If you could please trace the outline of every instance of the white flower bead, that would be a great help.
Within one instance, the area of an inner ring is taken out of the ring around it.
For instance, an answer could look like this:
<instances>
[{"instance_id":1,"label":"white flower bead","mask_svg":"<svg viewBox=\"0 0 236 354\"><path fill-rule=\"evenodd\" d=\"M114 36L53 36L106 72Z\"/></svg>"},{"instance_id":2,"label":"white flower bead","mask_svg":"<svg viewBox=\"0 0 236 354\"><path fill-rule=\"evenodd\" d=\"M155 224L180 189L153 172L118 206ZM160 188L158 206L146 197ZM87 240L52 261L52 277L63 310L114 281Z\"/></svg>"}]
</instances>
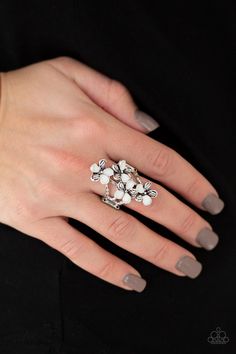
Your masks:
<instances>
[{"instance_id":1,"label":"white flower bead","mask_svg":"<svg viewBox=\"0 0 236 354\"><path fill-rule=\"evenodd\" d=\"M150 196L146 195L144 195L142 201L145 206L147 206L151 204L152 202L152 198Z\"/></svg>"},{"instance_id":2,"label":"white flower bead","mask_svg":"<svg viewBox=\"0 0 236 354\"><path fill-rule=\"evenodd\" d=\"M113 172L112 168L107 168L103 170L103 174L104 174L108 176L112 176L114 174L114 170Z\"/></svg>"},{"instance_id":3,"label":"white flower bead","mask_svg":"<svg viewBox=\"0 0 236 354\"><path fill-rule=\"evenodd\" d=\"M127 204L131 202L131 196L127 193L125 193L122 199L122 201L126 204Z\"/></svg>"},{"instance_id":4,"label":"white flower bead","mask_svg":"<svg viewBox=\"0 0 236 354\"><path fill-rule=\"evenodd\" d=\"M122 190L116 190L114 194L114 197L117 199L122 199L124 195L124 191Z\"/></svg>"},{"instance_id":5,"label":"white flower bead","mask_svg":"<svg viewBox=\"0 0 236 354\"><path fill-rule=\"evenodd\" d=\"M126 185L126 189L130 190L131 189L132 189L135 184L135 182L131 179L127 181Z\"/></svg>"},{"instance_id":6,"label":"white flower bead","mask_svg":"<svg viewBox=\"0 0 236 354\"><path fill-rule=\"evenodd\" d=\"M144 188L142 184L137 184L136 189L139 193L143 193L144 192Z\"/></svg>"},{"instance_id":7,"label":"white flower bead","mask_svg":"<svg viewBox=\"0 0 236 354\"><path fill-rule=\"evenodd\" d=\"M118 163L119 166L122 172L125 168L126 166L126 161L124 160L120 160Z\"/></svg>"},{"instance_id":8,"label":"white flower bead","mask_svg":"<svg viewBox=\"0 0 236 354\"><path fill-rule=\"evenodd\" d=\"M123 173L122 175L121 173L121 179L123 182L127 182L130 178L128 175Z\"/></svg>"},{"instance_id":9,"label":"white flower bead","mask_svg":"<svg viewBox=\"0 0 236 354\"><path fill-rule=\"evenodd\" d=\"M90 166L90 170L95 173L96 173L100 171L100 167L95 163Z\"/></svg>"},{"instance_id":10,"label":"white flower bead","mask_svg":"<svg viewBox=\"0 0 236 354\"><path fill-rule=\"evenodd\" d=\"M107 175L101 174L100 176L100 180L101 184L108 184L110 179L109 178Z\"/></svg>"}]
</instances>

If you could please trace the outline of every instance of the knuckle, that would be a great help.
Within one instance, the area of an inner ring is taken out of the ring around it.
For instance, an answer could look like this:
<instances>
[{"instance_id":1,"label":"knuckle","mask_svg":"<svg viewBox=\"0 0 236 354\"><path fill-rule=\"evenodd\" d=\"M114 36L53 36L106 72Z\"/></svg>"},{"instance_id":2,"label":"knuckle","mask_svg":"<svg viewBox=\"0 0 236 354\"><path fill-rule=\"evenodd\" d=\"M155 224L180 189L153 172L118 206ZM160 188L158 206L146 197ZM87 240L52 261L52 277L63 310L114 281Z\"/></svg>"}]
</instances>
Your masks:
<instances>
[{"instance_id":1,"label":"knuckle","mask_svg":"<svg viewBox=\"0 0 236 354\"><path fill-rule=\"evenodd\" d=\"M51 61L55 61L59 63L60 64L65 65L69 65L74 59L69 56L59 56L55 58Z\"/></svg>"},{"instance_id":2,"label":"knuckle","mask_svg":"<svg viewBox=\"0 0 236 354\"><path fill-rule=\"evenodd\" d=\"M97 276L104 279L110 279L114 272L114 262L112 261L107 261L106 263L102 265L103 266L99 268L96 273Z\"/></svg>"},{"instance_id":3,"label":"knuckle","mask_svg":"<svg viewBox=\"0 0 236 354\"><path fill-rule=\"evenodd\" d=\"M115 102L120 100L124 95L129 95L129 92L125 85L123 85L120 81L111 79L108 79L107 99L107 101L114 104Z\"/></svg>"},{"instance_id":4,"label":"knuckle","mask_svg":"<svg viewBox=\"0 0 236 354\"><path fill-rule=\"evenodd\" d=\"M86 168L87 164L86 159L81 155L72 153L62 149L55 149L50 147L46 152L46 158L48 159L56 174L64 173L66 169L67 170L74 170L78 172ZM52 178L48 177L45 179L39 182L38 189L47 195L55 192L59 187L57 182Z\"/></svg>"},{"instance_id":5,"label":"knuckle","mask_svg":"<svg viewBox=\"0 0 236 354\"><path fill-rule=\"evenodd\" d=\"M199 196L200 195L202 182L200 178L198 177L196 177L196 178L192 180L190 184L187 186L187 190L186 191L187 195L194 198Z\"/></svg>"},{"instance_id":6,"label":"knuckle","mask_svg":"<svg viewBox=\"0 0 236 354\"><path fill-rule=\"evenodd\" d=\"M163 147L159 149L156 152L152 153L152 155L151 159L147 160L150 164L150 160L155 172L155 174L157 177L166 176L170 173L171 168L172 156L172 150L166 147Z\"/></svg>"},{"instance_id":7,"label":"knuckle","mask_svg":"<svg viewBox=\"0 0 236 354\"><path fill-rule=\"evenodd\" d=\"M65 70L71 66L71 64L74 60L74 59L68 56L57 56L57 57L50 59L45 60L48 64L55 68L63 71L64 68Z\"/></svg>"},{"instance_id":8,"label":"knuckle","mask_svg":"<svg viewBox=\"0 0 236 354\"><path fill-rule=\"evenodd\" d=\"M195 213L190 211L190 212L187 213L183 219L180 225L180 233L183 235L188 235L191 230L193 227L195 223L196 218L196 214Z\"/></svg>"},{"instance_id":9,"label":"knuckle","mask_svg":"<svg viewBox=\"0 0 236 354\"><path fill-rule=\"evenodd\" d=\"M59 151L58 151L56 156L54 156L54 164L56 164L57 168L62 172L66 170L71 170L71 169L75 170L79 172L85 167L86 163L84 158L78 155L73 154L73 153L61 150ZM52 183L50 183L49 187L53 188L54 185L55 187L55 182L52 186Z\"/></svg>"},{"instance_id":10,"label":"knuckle","mask_svg":"<svg viewBox=\"0 0 236 354\"><path fill-rule=\"evenodd\" d=\"M152 258L153 258L153 263L155 264L159 264L163 262L167 256L169 252L170 245L168 241L166 240L162 242L161 246L158 247L154 254Z\"/></svg>"},{"instance_id":11,"label":"knuckle","mask_svg":"<svg viewBox=\"0 0 236 354\"><path fill-rule=\"evenodd\" d=\"M134 235L136 231L136 219L132 216L129 214L125 215L119 215L112 223L108 228L108 231L110 236L112 240L119 242L129 242L130 240Z\"/></svg>"},{"instance_id":12,"label":"knuckle","mask_svg":"<svg viewBox=\"0 0 236 354\"><path fill-rule=\"evenodd\" d=\"M82 108L81 105L79 109L76 113L74 117L68 119L67 124L68 127L72 137L79 138L77 137L88 139L88 137L92 137L101 136L101 134L104 134L105 129L105 125L103 119L98 119L101 117L96 117L96 113L94 111L94 107L89 107L89 105L85 105L87 106Z\"/></svg>"},{"instance_id":13,"label":"knuckle","mask_svg":"<svg viewBox=\"0 0 236 354\"><path fill-rule=\"evenodd\" d=\"M104 122L102 119L98 119L101 117L96 117L96 115L93 107L89 107L89 110L82 120L83 128L83 132L89 133L87 134L91 135L96 136L96 135L104 132L105 126ZM77 123L80 124L80 123L81 122ZM91 112L90 110L91 108Z\"/></svg>"},{"instance_id":14,"label":"knuckle","mask_svg":"<svg viewBox=\"0 0 236 354\"><path fill-rule=\"evenodd\" d=\"M59 251L62 253L67 257L73 262L76 263L81 256L82 253L86 253L87 249L88 249L87 242L84 240L74 239L70 239L70 238L67 240L58 247Z\"/></svg>"}]
</instances>

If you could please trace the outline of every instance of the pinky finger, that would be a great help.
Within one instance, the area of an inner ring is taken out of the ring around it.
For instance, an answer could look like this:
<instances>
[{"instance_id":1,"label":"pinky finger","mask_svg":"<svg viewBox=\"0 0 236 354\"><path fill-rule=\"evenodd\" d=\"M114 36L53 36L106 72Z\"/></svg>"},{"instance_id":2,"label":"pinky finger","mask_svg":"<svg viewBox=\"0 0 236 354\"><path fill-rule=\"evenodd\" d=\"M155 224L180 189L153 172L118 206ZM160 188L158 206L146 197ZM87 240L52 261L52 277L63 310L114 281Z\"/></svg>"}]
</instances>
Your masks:
<instances>
[{"instance_id":1,"label":"pinky finger","mask_svg":"<svg viewBox=\"0 0 236 354\"><path fill-rule=\"evenodd\" d=\"M146 282L136 270L127 263L105 250L89 238L74 228L66 222L64 218L60 217L51 217L49 218L42 219L31 224L32 231L28 234L43 241L51 247L63 254L78 266L92 274L108 282L127 290L134 290L138 292L143 291L146 285Z\"/></svg>"}]
</instances>

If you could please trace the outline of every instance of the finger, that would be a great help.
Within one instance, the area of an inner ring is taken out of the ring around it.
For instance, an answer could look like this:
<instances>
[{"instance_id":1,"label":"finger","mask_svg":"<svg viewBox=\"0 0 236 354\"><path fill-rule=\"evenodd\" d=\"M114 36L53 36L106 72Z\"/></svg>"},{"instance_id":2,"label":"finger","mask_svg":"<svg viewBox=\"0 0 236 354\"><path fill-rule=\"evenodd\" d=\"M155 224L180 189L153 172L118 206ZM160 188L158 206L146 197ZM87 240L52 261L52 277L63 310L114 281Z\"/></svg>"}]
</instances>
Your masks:
<instances>
[{"instance_id":1,"label":"finger","mask_svg":"<svg viewBox=\"0 0 236 354\"><path fill-rule=\"evenodd\" d=\"M147 114L139 110L127 88L120 82L112 79L81 62L69 57L59 57L50 61L54 65L58 68L65 74L76 82L81 89L98 105L106 111L126 124L131 127L142 132L147 133L157 128L159 125L156 120L151 117Z\"/></svg>"},{"instance_id":2,"label":"finger","mask_svg":"<svg viewBox=\"0 0 236 354\"><path fill-rule=\"evenodd\" d=\"M136 270L128 264L105 250L98 245L92 240L71 226L60 217L49 217L51 218L42 219L32 224L30 235L34 237L38 238L67 257L78 266L92 274L108 282L127 290L135 290L139 292L143 290L146 284L146 282Z\"/></svg>"},{"instance_id":3,"label":"finger","mask_svg":"<svg viewBox=\"0 0 236 354\"><path fill-rule=\"evenodd\" d=\"M152 203L147 207L142 202L138 202L134 200L127 204L124 204L124 206L133 210L164 226L189 243L197 247L203 247L208 250L212 250L218 244L219 238L217 234L212 229L211 225L197 213L177 198L163 187L153 182L150 188L158 191L158 196L152 199ZM100 195L104 194L105 187L100 183L91 183L91 190ZM116 188L109 183L110 194L114 195ZM111 166L114 162L110 160L107 160L107 166ZM143 184L149 180L143 177L141 179Z\"/></svg>"},{"instance_id":4,"label":"finger","mask_svg":"<svg viewBox=\"0 0 236 354\"><path fill-rule=\"evenodd\" d=\"M117 245L152 263L157 266L178 275L182 276L187 275L192 278L198 276L202 268L200 263L196 261L196 259L190 252L171 241L154 232L131 215L121 210L116 210L105 204L103 204L98 195L91 193L86 193L80 201L80 209L78 209L78 202L75 197L71 199L69 209L67 207L67 214L74 219L78 219L104 236Z\"/></svg>"},{"instance_id":5,"label":"finger","mask_svg":"<svg viewBox=\"0 0 236 354\"><path fill-rule=\"evenodd\" d=\"M139 172L142 172L147 175L171 188L195 205L203 210L206 210L212 214L218 214L224 208L224 202L220 199L216 190L210 182L188 162L172 149L150 137L132 129L111 118L112 121L109 121L111 132L104 141L105 146L107 150L110 159L117 161L124 159L131 165L137 168Z\"/></svg>"},{"instance_id":6,"label":"finger","mask_svg":"<svg viewBox=\"0 0 236 354\"><path fill-rule=\"evenodd\" d=\"M211 225L195 211L177 198L163 187L155 183L152 183L151 188L158 191L158 196L152 201L151 205L145 206L144 204L133 201L125 206L159 223L195 247L202 247L208 250L212 250L218 244L219 238L217 234L213 230ZM143 184L148 180L143 178L142 178Z\"/></svg>"}]
</instances>

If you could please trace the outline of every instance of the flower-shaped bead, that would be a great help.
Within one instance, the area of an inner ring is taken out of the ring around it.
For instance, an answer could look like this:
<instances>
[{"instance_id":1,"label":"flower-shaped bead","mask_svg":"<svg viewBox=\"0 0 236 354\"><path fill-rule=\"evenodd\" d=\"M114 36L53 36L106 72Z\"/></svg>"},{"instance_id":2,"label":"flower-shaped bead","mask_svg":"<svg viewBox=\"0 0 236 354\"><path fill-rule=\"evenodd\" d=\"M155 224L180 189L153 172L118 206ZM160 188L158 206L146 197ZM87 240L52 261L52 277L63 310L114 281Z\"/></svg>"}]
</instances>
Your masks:
<instances>
[{"instance_id":1,"label":"flower-shaped bead","mask_svg":"<svg viewBox=\"0 0 236 354\"><path fill-rule=\"evenodd\" d=\"M105 168L106 159L102 159L100 160L99 160L98 164L95 163L90 166L90 169L93 173L91 177L90 177L92 181L96 181L94 182L100 181L101 184L108 184L110 180L110 178L114 173L115 172L111 169L113 168Z\"/></svg>"},{"instance_id":2,"label":"flower-shaped bead","mask_svg":"<svg viewBox=\"0 0 236 354\"><path fill-rule=\"evenodd\" d=\"M120 200L125 204L126 204L130 203L132 198L131 185L134 186L135 184L134 180L129 179L126 185L121 181L117 183L117 189L114 194L114 196L115 198ZM130 187L128 190L127 186L128 182Z\"/></svg>"},{"instance_id":3,"label":"flower-shaped bead","mask_svg":"<svg viewBox=\"0 0 236 354\"><path fill-rule=\"evenodd\" d=\"M114 180L118 181L120 180L125 183L132 178L128 175L128 174L134 171L132 167L127 165L125 160L120 160L117 164L113 164L112 167L113 171L115 172L114 176Z\"/></svg>"},{"instance_id":4,"label":"flower-shaped bead","mask_svg":"<svg viewBox=\"0 0 236 354\"><path fill-rule=\"evenodd\" d=\"M151 183L151 182L147 181L144 185L140 183L136 185L136 191L137 193L135 199L136 201L141 202L146 206L150 205L152 202L152 198L155 198L158 194L159 193L155 190L150 189Z\"/></svg>"}]
</instances>

